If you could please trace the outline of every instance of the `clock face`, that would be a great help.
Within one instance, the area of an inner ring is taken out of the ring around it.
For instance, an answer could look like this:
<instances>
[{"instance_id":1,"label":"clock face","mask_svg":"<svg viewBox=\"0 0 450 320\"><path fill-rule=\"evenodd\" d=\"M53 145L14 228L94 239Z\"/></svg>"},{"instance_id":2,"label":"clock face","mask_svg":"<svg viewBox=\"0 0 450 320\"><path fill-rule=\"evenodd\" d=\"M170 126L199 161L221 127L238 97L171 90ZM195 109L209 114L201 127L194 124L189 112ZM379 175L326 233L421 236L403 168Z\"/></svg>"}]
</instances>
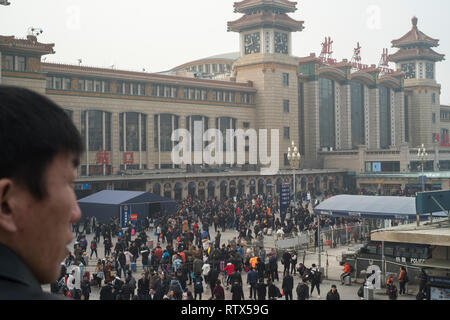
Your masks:
<instances>
[{"instance_id":1,"label":"clock face","mask_svg":"<svg viewBox=\"0 0 450 320\"><path fill-rule=\"evenodd\" d=\"M406 64L402 64L401 67L402 72L405 73L405 79L412 79L416 78L416 64L414 63L410 63Z\"/></svg>"},{"instance_id":2,"label":"clock face","mask_svg":"<svg viewBox=\"0 0 450 320\"><path fill-rule=\"evenodd\" d=\"M275 49L275 53L289 54L288 53L288 35L285 33L275 32L274 35Z\"/></svg>"},{"instance_id":3,"label":"clock face","mask_svg":"<svg viewBox=\"0 0 450 320\"><path fill-rule=\"evenodd\" d=\"M245 35L245 54L259 53L260 51L260 33L258 32L254 33Z\"/></svg>"}]
</instances>

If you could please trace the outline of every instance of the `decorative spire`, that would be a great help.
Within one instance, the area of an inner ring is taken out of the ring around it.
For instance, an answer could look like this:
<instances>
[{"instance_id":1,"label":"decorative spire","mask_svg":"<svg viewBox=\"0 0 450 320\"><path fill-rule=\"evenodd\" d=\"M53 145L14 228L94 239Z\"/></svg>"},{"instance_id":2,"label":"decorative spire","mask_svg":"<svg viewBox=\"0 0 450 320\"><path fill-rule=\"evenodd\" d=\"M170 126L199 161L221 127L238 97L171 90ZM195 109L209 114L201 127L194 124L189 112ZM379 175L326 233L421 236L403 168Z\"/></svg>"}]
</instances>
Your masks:
<instances>
[{"instance_id":1,"label":"decorative spire","mask_svg":"<svg viewBox=\"0 0 450 320\"><path fill-rule=\"evenodd\" d=\"M412 19L412 24L414 28L417 28L418 19L415 15Z\"/></svg>"}]
</instances>

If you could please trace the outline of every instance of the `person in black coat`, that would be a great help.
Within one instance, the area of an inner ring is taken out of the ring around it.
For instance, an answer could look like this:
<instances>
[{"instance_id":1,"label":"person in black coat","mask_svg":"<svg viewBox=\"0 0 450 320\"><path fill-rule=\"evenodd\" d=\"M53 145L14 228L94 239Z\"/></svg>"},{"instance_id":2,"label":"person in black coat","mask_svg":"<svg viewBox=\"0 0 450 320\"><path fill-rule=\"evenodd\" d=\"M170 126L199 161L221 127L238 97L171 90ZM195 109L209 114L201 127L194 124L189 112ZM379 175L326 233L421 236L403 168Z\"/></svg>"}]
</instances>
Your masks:
<instances>
[{"instance_id":1,"label":"person in black coat","mask_svg":"<svg viewBox=\"0 0 450 320\"><path fill-rule=\"evenodd\" d=\"M297 286L296 290L297 296L297 300L307 300L309 297L309 288L306 282L303 282L301 279Z\"/></svg>"},{"instance_id":2,"label":"person in black coat","mask_svg":"<svg viewBox=\"0 0 450 320\"><path fill-rule=\"evenodd\" d=\"M273 282L269 281L268 284L268 296L269 300L276 300L282 296L279 289Z\"/></svg>"},{"instance_id":3,"label":"person in black coat","mask_svg":"<svg viewBox=\"0 0 450 320\"><path fill-rule=\"evenodd\" d=\"M289 251L285 251L282 256L282 262L284 266L284 270L283 273L290 270L291 254L290 255Z\"/></svg>"},{"instance_id":4,"label":"person in black coat","mask_svg":"<svg viewBox=\"0 0 450 320\"><path fill-rule=\"evenodd\" d=\"M233 282L232 283L231 291L232 295L232 300L245 300L242 286L242 282L236 281L235 281Z\"/></svg>"},{"instance_id":5,"label":"person in black coat","mask_svg":"<svg viewBox=\"0 0 450 320\"><path fill-rule=\"evenodd\" d=\"M164 296L165 295L166 295L169 290L169 285L170 283L163 272L161 272L159 276L161 277L155 282L154 288L158 300L162 300Z\"/></svg>"},{"instance_id":6,"label":"person in black coat","mask_svg":"<svg viewBox=\"0 0 450 320\"><path fill-rule=\"evenodd\" d=\"M326 300L340 300L340 296L337 290L336 285L332 285L330 290L327 295Z\"/></svg>"},{"instance_id":7,"label":"person in black coat","mask_svg":"<svg viewBox=\"0 0 450 320\"><path fill-rule=\"evenodd\" d=\"M105 283L105 285L101 288L100 293L100 300L114 300L113 289L113 288L110 282L109 281Z\"/></svg>"},{"instance_id":8,"label":"person in black coat","mask_svg":"<svg viewBox=\"0 0 450 320\"><path fill-rule=\"evenodd\" d=\"M219 276L219 272L216 268L212 268L209 273L208 277L211 291L211 296L213 296L213 291L216 285L216 282Z\"/></svg>"},{"instance_id":9,"label":"person in black coat","mask_svg":"<svg viewBox=\"0 0 450 320\"><path fill-rule=\"evenodd\" d=\"M141 277L138 281L138 289L137 294L140 300L147 300L149 293L150 288L149 287L150 285L149 280L145 273L143 273L142 272Z\"/></svg>"},{"instance_id":10,"label":"person in black coat","mask_svg":"<svg viewBox=\"0 0 450 320\"><path fill-rule=\"evenodd\" d=\"M264 283L264 279L259 279L259 281L256 286L256 288L257 296L258 300L266 300L267 288L267 284Z\"/></svg>"},{"instance_id":11,"label":"person in black coat","mask_svg":"<svg viewBox=\"0 0 450 320\"><path fill-rule=\"evenodd\" d=\"M282 284L282 288L284 292L286 300L293 300L292 290L293 290L294 283L293 278L289 273L289 271L286 271L283 280Z\"/></svg>"}]
</instances>

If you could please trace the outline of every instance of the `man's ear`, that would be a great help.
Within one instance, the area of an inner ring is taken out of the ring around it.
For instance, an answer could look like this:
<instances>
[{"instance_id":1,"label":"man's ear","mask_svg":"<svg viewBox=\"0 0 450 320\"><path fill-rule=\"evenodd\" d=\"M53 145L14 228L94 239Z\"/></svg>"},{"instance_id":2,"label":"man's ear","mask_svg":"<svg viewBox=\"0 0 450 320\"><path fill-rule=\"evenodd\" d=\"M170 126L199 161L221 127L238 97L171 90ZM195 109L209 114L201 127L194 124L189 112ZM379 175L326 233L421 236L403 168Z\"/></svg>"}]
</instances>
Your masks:
<instances>
[{"instance_id":1,"label":"man's ear","mask_svg":"<svg viewBox=\"0 0 450 320\"><path fill-rule=\"evenodd\" d=\"M8 233L12 233L17 231L17 227L14 220L12 201L11 202L12 196L12 191L14 184L12 180L3 178L5 179L0 179L0 229Z\"/></svg>"}]
</instances>

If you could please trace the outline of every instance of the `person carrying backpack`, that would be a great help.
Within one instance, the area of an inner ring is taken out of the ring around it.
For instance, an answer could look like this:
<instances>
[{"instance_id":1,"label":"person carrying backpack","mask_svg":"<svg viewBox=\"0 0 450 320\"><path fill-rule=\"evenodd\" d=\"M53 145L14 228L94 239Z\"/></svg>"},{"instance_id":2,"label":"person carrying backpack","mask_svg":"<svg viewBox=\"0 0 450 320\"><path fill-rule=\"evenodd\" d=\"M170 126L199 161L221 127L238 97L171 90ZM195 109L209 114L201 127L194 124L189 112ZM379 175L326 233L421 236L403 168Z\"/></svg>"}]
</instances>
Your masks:
<instances>
[{"instance_id":1,"label":"person carrying backpack","mask_svg":"<svg viewBox=\"0 0 450 320\"><path fill-rule=\"evenodd\" d=\"M197 274L194 278L194 299L197 300L197 295L199 295L199 300L202 300L203 286L203 279L201 275Z\"/></svg>"}]
</instances>

